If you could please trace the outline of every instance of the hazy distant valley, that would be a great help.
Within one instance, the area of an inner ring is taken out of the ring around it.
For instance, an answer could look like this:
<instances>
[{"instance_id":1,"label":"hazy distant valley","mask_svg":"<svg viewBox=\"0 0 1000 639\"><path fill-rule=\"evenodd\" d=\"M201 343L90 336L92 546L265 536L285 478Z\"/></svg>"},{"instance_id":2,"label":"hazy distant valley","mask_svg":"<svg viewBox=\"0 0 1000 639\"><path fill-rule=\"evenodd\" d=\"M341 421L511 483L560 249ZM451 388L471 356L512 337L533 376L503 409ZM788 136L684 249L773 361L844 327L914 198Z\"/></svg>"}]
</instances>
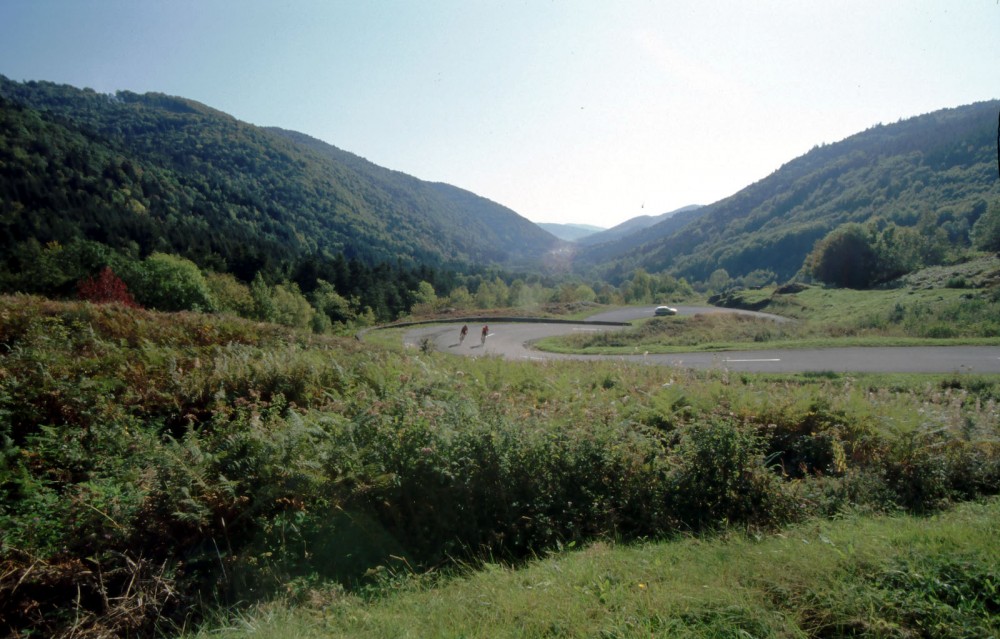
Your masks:
<instances>
[{"instance_id":1,"label":"hazy distant valley","mask_svg":"<svg viewBox=\"0 0 1000 639\"><path fill-rule=\"evenodd\" d=\"M550 636L993 636L997 634L998 408L1000 380L964 364L947 373L872 374L831 371L822 356L808 374L753 373L733 368L732 349L797 350L810 356L830 348L955 347L981 358L1000 345L1000 187L996 166L997 101L956 107L876 127L811 151L719 202L629 220L612 229L539 224L465 189L396 172L300 132L252 126L198 102L154 93L108 95L57 84L0 80L0 635L98 637ZM502 359L491 348L509 317L567 329L543 345L565 360ZM638 319L605 331L578 321L622 305ZM397 320L421 321L432 336L407 345ZM683 354L707 354L708 369L686 367ZM710 304L779 314L718 313ZM659 317L653 308L667 303L686 307Z\"/></svg>"},{"instance_id":2,"label":"hazy distant valley","mask_svg":"<svg viewBox=\"0 0 1000 639\"><path fill-rule=\"evenodd\" d=\"M572 274L619 284L633 269L666 273L697 285L722 268L730 277L785 281L797 274L816 242L844 223L893 225L925 235L931 231L945 252L971 244L970 232L997 193L994 165L996 101L949 109L873 128L791 160L773 174L714 204L632 219L612 229L535 225L509 209L454 186L427 182L374 164L301 133L250 126L196 102L157 94L138 95L124 92L111 96L48 83L20 83L1 80L3 119L5 253L8 271L16 271L27 242L68 244L78 239L95 242L113 251L168 252L249 283L259 271L272 280L307 268L323 270L327 282L349 261L368 270L384 263L406 270L428 269L467 273L496 268L513 273ZM450 286L443 279L434 288Z\"/></svg>"}]
</instances>

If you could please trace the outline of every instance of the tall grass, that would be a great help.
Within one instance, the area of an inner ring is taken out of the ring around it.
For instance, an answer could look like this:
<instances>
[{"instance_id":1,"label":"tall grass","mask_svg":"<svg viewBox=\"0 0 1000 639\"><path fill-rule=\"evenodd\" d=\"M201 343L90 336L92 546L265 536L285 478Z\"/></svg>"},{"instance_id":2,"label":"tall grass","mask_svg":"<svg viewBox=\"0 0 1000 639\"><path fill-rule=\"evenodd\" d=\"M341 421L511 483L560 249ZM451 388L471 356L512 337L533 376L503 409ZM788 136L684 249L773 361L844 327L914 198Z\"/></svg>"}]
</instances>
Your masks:
<instances>
[{"instance_id":1,"label":"tall grass","mask_svg":"<svg viewBox=\"0 0 1000 639\"><path fill-rule=\"evenodd\" d=\"M984 376L915 377L886 384L847 376L764 378L718 370L700 373L619 363L512 363L486 358L466 361L435 354L387 351L352 340L318 337L230 318L188 314L168 315L118 307L55 303L22 297L0 299L0 581L3 632L125 637L197 622L212 606L264 600L279 593L330 589L360 597L392 591L402 575L446 572L458 565L500 561L512 565L561 547L606 540L659 539L709 531L741 530L761 534L809 517L857 512L933 512L959 501L995 494L1000 486L1000 448L997 444L999 380Z\"/></svg>"},{"instance_id":2,"label":"tall grass","mask_svg":"<svg viewBox=\"0 0 1000 639\"><path fill-rule=\"evenodd\" d=\"M428 584L427 578L414 578L387 597L371 601L333 588L291 593L288 597L215 623L210 631L189 636L267 639L299 637L619 637L819 637L852 636L907 637L989 637L1000 631L1000 550L995 529L1000 507L996 500L983 504L969 504L930 519L903 516L812 521L770 535L735 534L624 546L603 541L543 557L520 568L494 563L455 578Z\"/></svg>"}]
</instances>

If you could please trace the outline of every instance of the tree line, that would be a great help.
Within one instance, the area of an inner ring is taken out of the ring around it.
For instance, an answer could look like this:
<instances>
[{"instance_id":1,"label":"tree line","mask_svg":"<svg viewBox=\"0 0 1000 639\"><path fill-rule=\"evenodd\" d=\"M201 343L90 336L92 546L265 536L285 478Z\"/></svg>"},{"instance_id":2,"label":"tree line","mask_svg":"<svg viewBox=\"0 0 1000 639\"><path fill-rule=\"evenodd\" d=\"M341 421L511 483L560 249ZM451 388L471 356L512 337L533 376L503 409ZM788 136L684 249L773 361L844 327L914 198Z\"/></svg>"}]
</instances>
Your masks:
<instances>
[{"instance_id":1,"label":"tree line","mask_svg":"<svg viewBox=\"0 0 1000 639\"><path fill-rule=\"evenodd\" d=\"M191 260L176 254L154 252L144 256L134 252L120 251L92 240L75 240L65 244L54 241L42 244L33 238L17 244L0 268L0 293L26 293L58 299L83 299L98 303L114 302L164 311L220 312L324 333L393 321L411 314L424 315L503 308L539 309L545 305L581 303L625 304L660 303L688 299L695 295L693 286L666 273L651 274L639 268L618 286L588 283L576 278L554 278L483 269L465 273L426 266L409 267L401 263L381 262L373 266L343 255L312 254L280 271L258 271L247 282L230 273L201 268Z\"/></svg>"},{"instance_id":2,"label":"tree line","mask_svg":"<svg viewBox=\"0 0 1000 639\"><path fill-rule=\"evenodd\" d=\"M948 226L938 224L939 218L927 215L914 227L900 226L882 219L875 219L866 224L850 223L839 226L816 243L803 266L805 272L818 280L841 287L861 289L883 284L924 267L942 264L952 256L953 238L949 237ZM1000 254L1000 200L996 200L987 207L984 202L974 225L965 231L972 249Z\"/></svg>"}]
</instances>

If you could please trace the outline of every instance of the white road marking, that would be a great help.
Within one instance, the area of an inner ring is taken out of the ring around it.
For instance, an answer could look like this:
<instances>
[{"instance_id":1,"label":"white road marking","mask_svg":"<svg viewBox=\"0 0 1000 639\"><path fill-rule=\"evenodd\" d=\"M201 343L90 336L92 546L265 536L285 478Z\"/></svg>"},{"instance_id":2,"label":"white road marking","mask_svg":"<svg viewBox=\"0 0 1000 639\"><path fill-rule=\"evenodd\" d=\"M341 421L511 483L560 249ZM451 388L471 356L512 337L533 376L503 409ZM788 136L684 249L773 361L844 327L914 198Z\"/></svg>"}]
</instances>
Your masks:
<instances>
[{"instance_id":1,"label":"white road marking","mask_svg":"<svg viewBox=\"0 0 1000 639\"><path fill-rule=\"evenodd\" d=\"M727 359L723 361L730 362L777 362L782 361L778 358L770 358L766 359Z\"/></svg>"}]
</instances>

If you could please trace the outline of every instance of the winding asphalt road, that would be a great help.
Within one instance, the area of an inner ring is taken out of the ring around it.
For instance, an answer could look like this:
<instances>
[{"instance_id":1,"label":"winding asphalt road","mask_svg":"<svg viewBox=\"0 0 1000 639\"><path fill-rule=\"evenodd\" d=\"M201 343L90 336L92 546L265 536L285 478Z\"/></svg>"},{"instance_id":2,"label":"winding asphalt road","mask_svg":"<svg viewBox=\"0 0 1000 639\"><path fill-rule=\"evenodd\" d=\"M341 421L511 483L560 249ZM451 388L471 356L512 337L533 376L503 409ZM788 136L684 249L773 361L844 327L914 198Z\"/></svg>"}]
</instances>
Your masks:
<instances>
[{"instance_id":1,"label":"winding asphalt road","mask_svg":"<svg viewBox=\"0 0 1000 639\"><path fill-rule=\"evenodd\" d=\"M552 360L572 359L579 360L597 359L627 361L701 369L720 368L737 371L786 373L793 372L857 372L1000 373L1000 347L966 346L931 347L857 347L822 349L730 351L699 353L612 355L586 355L545 353L532 348L531 343L541 338L578 331L620 330L615 326L595 325L593 321L622 322L652 316L655 306L623 308L593 316L588 321L574 324L564 323L499 322L490 324L490 333L484 345L480 343L481 324L470 324L470 334L463 344L458 344L461 322L414 327L404 334L404 344L416 346L429 337L438 350L464 356L496 356L509 359ZM789 320L775 315L712 307L677 307L679 314L731 312L767 317L779 322Z\"/></svg>"}]
</instances>

